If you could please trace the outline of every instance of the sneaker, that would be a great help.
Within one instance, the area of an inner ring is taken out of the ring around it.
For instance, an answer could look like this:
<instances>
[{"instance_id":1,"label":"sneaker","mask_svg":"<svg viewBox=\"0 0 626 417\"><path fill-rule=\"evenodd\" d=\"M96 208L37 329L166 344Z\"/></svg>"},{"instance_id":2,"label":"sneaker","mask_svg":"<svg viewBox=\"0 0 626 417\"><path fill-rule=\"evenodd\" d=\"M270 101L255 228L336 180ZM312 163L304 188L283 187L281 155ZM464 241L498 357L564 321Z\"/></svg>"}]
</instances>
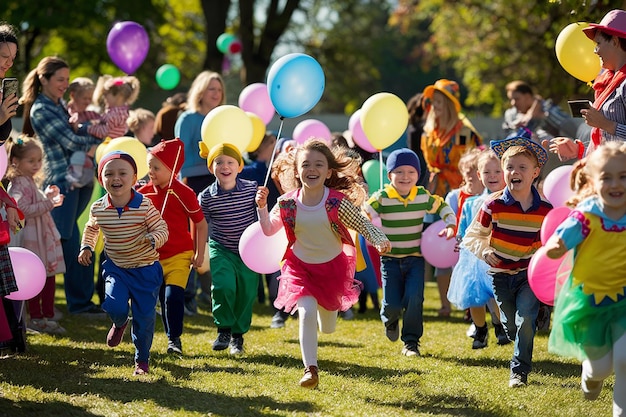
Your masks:
<instances>
[{"instance_id":1,"label":"sneaker","mask_svg":"<svg viewBox=\"0 0 626 417\"><path fill-rule=\"evenodd\" d=\"M94 319L103 319L107 318L107 313L100 307L96 305L94 305L85 310L74 314L85 318Z\"/></svg>"},{"instance_id":2,"label":"sneaker","mask_svg":"<svg viewBox=\"0 0 626 417\"><path fill-rule=\"evenodd\" d=\"M474 337L476 333L476 327L474 323L471 323L466 332L467 337L474 338Z\"/></svg>"},{"instance_id":3,"label":"sneaker","mask_svg":"<svg viewBox=\"0 0 626 417\"><path fill-rule=\"evenodd\" d=\"M148 374L149 372L149 366L147 362L137 362L133 374L135 376Z\"/></svg>"},{"instance_id":4,"label":"sneaker","mask_svg":"<svg viewBox=\"0 0 626 417\"><path fill-rule=\"evenodd\" d=\"M527 385L527 375L524 374L512 373L509 382L509 387L512 388L518 388L523 387Z\"/></svg>"},{"instance_id":5,"label":"sneaker","mask_svg":"<svg viewBox=\"0 0 626 417\"><path fill-rule=\"evenodd\" d=\"M244 339L242 335L233 335L230 340L229 347L230 345L230 349L229 351L230 355L240 355L244 353L244 347L243 349Z\"/></svg>"},{"instance_id":6,"label":"sneaker","mask_svg":"<svg viewBox=\"0 0 626 417\"><path fill-rule=\"evenodd\" d=\"M399 338L399 331L398 320L395 321L386 325L386 335L389 340L393 342L397 341Z\"/></svg>"},{"instance_id":7,"label":"sneaker","mask_svg":"<svg viewBox=\"0 0 626 417\"><path fill-rule=\"evenodd\" d=\"M65 334L66 330L57 323L56 321L45 318L38 319L31 319L28 323L26 329L28 333L35 334L39 334L43 333L50 334Z\"/></svg>"},{"instance_id":8,"label":"sneaker","mask_svg":"<svg viewBox=\"0 0 626 417\"><path fill-rule=\"evenodd\" d=\"M182 343L179 337L168 341L167 353L170 354L176 354L181 355L183 354L182 349Z\"/></svg>"},{"instance_id":9,"label":"sneaker","mask_svg":"<svg viewBox=\"0 0 626 417\"><path fill-rule=\"evenodd\" d=\"M120 327L116 327L114 323L107 334L107 345L110 347L115 347L119 345L122 341L125 330L128 325L129 320L127 319L125 323Z\"/></svg>"},{"instance_id":10,"label":"sneaker","mask_svg":"<svg viewBox=\"0 0 626 417\"><path fill-rule=\"evenodd\" d=\"M305 368L304 375L299 382L300 386L304 388L313 389L317 387L319 383L318 366L309 366Z\"/></svg>"},{"instance_id":11,"label":"sneaker","mask_svg":"<svg viewBox=\"0 0 626 417\"><path fill-rule=\"evenodd\" d=\"M272 318L271 325L270 323L270 328L276 329L285 327L285 322L286 318L284 316L285 313L281 312L282 311L277 311Z\"/></svg>"},{"instance_id":12,"label":"sneaker","mask_svg":"<svg viewBox=\"0 0 626 417\"><path fill-rule=\"evenodd\" d=\"M403 356L411 357L416 356L420 357L420 353L416 342L408 342L406 343L405 343L403 348L401 352Z\"/></svg>"},{"instance_id":13,"label":"sneaker","mask_svg":"<svg viewBox=\"0 0 626 417\"><path fill-rule=\"evenodd\" d=\"M351 308L343 312L340 312L339 314L342 318L344 320L350 320L354 319L354 313Z\"/></svg>"},{"instance_id":14,"label":"sneaker","mask_svg":"<svg viewBox=\"0 0 626 417\"><path fill-rule=\"evenodd\" d=\"M48 333L53 334L57 334L57 335L66 333L66 330L55 321L51 319L47 319L47 326L49 330Z\"/></svg>"},{"instance_id":15,"label":"sneaker","mask_svg":"<svg viewBox=\"0 0 626 417\"><path fill-rule=\"evenodd\" d=\"M219 351L224 350L229 347L230 342L231 338L231 334L230 331L220 331L222 332L218 332L218 336L213 343L212 348L215 351Z\"/></svg>"},{"instance_id":16,"label":"sneaker","mask_svg":"<svg viewBox=\"0 0 626 417\"><path fill-rule=\"evenodd\" d=\"M581 377L581 388L583 393L583 397L587 400L596 400L599 396L602 390L604 380L597 381L587 380Z\"/></svg>"},{"instance_id":17,"label":"sneaker","mask_svg":"<svg viewBox=\"0 0 626 417\"><path fill-rule=\"evenodd\" d=\"M505 345L511 343L511 340L509 339L505 329L503 325L501 324L494 324L494 331L495 335L497 338L497 344L500 345Z\"/></svg>"},{"instance_id":18,"label":"sneaker","mask_svg":"<svg viewBox=\"0 0 626 417\"><path fill-rule=\"evenodd\" d=\"M487 324L482 327L476 327L476 332L474 336L474 340L472 344L472 349L481 349L486 347L488 343L488 336L489 336Z\"/></svg>"}]
</instances>

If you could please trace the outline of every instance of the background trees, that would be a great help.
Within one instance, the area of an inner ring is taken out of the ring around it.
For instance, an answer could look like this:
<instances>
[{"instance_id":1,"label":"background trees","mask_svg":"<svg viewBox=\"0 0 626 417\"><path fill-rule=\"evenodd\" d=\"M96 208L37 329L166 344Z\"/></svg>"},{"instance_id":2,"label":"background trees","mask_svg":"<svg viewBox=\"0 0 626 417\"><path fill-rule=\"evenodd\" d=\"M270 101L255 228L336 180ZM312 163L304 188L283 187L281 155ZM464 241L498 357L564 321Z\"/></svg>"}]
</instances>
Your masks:
<instances>
[{"instance_id":1,"label":"background trees","mask_svg":"<svg viewBox=\"0 0 626 417\"><path fill-rule=\"evenodd\" d=\"M297 51L308 53L319 61L326 74L326 89L320 104L313 110L352 113L369 96L380 91L392 92L405 100L440 77L454 78L461 83L465 109L499 116L507 105L503 86L512 79L524 79L536 87L538 93L556 100L592 94L590 88L565 72L558 63L553 49L557 35L567 24L577 21L597 22L609 9L626 7L626 2L611 0L551 0L460 0L453 2L438 0L342 0L134 0L85 0L76 3L53 0L7 0L3 7L3 19L21 29L19 59L11 73L21 79L43 56L57 54L67 59L72 67L72 76L96 76L103 73L120 74L107 55L105 39L115 21L130 20L143 24L150 36L150 53L136 74L143 83L139 104L154 109L171 92L159 90L154 79L157 68L166 62L177 66L183 75L178 90L186 90L194 76L205 68L222 72L228 82L229 102L235 102L241 88L249 83L265 81L266 71L274 60L285 53ZM216 47L217 37L226 31L236 34L242 42L242 53L225 57Z\"/></svg>"}]
</instances>

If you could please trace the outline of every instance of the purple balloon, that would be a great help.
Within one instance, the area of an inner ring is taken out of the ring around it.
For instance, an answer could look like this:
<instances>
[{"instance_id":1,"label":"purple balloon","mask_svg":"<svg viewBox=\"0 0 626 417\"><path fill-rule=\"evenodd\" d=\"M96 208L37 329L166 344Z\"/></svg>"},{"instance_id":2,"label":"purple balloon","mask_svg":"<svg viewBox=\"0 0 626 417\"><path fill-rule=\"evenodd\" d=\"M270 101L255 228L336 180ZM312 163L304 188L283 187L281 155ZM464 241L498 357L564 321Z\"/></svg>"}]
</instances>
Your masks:
<instances>
[{"instance_id":1,"label":"purple balloon","mask_svg":"<svg viewBox=\"0 0 626 417\"><path fill-rule=\"evenodd\" d=\"M133 74L146 58L150 44L148 35L144 28L136 22L129 21L117 22L110 31L107 37L107 50L111 59L115 64L119 68L127 74Z\"/></svg>"}]
</instances>

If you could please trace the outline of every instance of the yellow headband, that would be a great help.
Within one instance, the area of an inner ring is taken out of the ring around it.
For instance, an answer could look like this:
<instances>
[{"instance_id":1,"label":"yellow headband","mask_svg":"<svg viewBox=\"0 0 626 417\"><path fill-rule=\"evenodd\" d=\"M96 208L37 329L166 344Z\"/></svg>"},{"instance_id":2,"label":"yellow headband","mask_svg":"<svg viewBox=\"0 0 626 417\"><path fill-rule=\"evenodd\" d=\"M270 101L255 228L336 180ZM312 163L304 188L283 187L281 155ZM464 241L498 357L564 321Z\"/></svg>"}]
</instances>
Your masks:
<instances>
[{"instance_id":1,"label":"yellow headband","mask_svg":"<svg viewBox=\"0 0 626 417\"><path fill-rule=\"evenodd\" d=\"M200 151L199 154L202 158L207 158L207 166L211 171L211 167L215 158L221 155L229 156L237 160L239 165L239 172L241 172L244 166L244 162L241 154L235 146L228 143L219 144L212 147L210 150L204 142L199 142Z\"/></svg>"}]
</instances>

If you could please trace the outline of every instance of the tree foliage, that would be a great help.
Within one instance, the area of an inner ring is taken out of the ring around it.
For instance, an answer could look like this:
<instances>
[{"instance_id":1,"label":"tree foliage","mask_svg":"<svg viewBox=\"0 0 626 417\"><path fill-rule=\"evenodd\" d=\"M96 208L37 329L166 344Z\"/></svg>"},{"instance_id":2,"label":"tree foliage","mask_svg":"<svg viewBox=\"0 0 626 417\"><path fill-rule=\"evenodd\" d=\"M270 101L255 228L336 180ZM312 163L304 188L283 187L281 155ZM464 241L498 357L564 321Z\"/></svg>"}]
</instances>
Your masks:
<instances>
[{"instance_id":1,"label":"tree foliage","mask_svg":"<svg viewBox=\"0 0 626 417\"><path fill-rule=\"evenodd\" d=\"M504 88L507 82L516 79L522 79L534 86L538 94L558 101L574 96L591 94L591 88L569 75L560 65L555 53L555 41L561 30L570 23L579 21L598 22L608 10L624 7L624 2L601 0L592 2L569 0L558 1L494 0L488 2L475 0L460 0L453 2L442 0L424 0L420 1L401 1L395 12L393 22L400 30L405 31L412 26L427 22L430 35L427 45L427 51L440 59L451 60L461 82L467 89L468 93L464 105L471 107L478 107L499 116L507 105Z\"/></svg>"}]
</instances>

